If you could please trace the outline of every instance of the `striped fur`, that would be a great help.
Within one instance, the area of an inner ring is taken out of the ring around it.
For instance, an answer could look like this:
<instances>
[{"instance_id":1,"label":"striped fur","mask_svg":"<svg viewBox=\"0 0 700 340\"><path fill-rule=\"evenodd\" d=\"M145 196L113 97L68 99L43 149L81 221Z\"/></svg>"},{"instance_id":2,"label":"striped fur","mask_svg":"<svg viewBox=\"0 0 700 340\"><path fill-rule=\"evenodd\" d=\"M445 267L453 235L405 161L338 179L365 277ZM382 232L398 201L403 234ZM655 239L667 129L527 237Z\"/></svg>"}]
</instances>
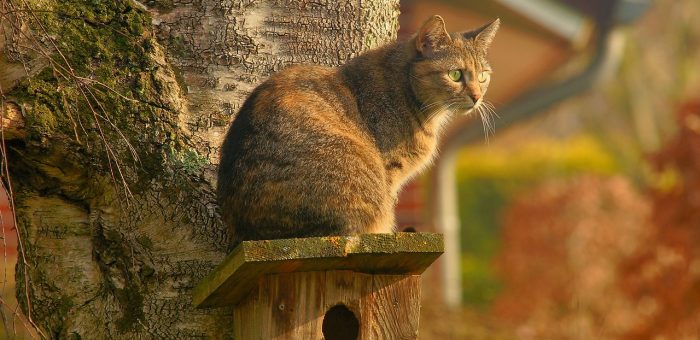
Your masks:
<instances>
[{"instance_id":1,"label":"striped fur","mask_svg":"<svg viewBox=\"0 0 700 340\"><path fill-rule=\"evenodd\" d=\"M473 31L451 34L446 33L442 18L435 16L428 20L413 38L372 50L337 68L317 66L292 66L272 76L252 92L233 121L223 144L219 169L217 193L224 222L230 229L233 244L246 240L393 232L394 225L394 205L401 185L430 163L435 153L440 128L453 113L468 113L480 105L488 84L477 79L481 71L491 72L486 59L486 50L499 25L497 21ZM460 69L465 74L461 82L452 81L447 74L452 69Z\"/></svg>"}]
</instances>

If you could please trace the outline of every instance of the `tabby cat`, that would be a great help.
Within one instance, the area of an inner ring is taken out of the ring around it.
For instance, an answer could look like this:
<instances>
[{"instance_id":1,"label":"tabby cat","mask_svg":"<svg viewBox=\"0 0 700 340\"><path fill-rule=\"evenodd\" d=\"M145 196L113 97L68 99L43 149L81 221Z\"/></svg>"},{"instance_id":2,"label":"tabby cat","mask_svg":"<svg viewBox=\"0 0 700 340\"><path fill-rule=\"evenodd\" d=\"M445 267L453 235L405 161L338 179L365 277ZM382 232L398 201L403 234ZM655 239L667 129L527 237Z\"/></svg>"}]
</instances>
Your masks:
<instances>
[{"instance_id":1,"label":"tabby cat","mask_svg":"<svg viewBox=\"0 0 700 340\"><path fill-rule=\"evenodd\" d=\"M442 17L436 15L428 19L414 37L369 51L336 68L317 66L292 66L272 76L251 93L233 121L222 146L218 178L217 194L224 222L230 229L233 245L243 240L251 240L367 233L391 233L394 229L394 208L398 193L405 182L428 165L434 156L441 127L451 115L484 110L483 97L489 84L491 71L486 59L487 50L500 24L499 19L472 31L448 34Z\"/></svg>"}]
</instances>

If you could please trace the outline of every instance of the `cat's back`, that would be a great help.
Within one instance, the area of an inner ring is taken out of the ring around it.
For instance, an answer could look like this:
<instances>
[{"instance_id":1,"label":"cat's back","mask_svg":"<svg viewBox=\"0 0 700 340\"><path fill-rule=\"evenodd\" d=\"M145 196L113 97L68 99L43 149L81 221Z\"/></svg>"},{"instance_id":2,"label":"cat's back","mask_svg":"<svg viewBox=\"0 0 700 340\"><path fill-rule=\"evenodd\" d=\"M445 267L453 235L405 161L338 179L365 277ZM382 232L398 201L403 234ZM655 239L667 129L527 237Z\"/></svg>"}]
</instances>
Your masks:
<instances>
[{"instance_id":1,"label":"cat's back","mask_svg":"<svg viewBox=\"0 0 700 340\"><path fill-rule=\"evenodd\" d=\"M251 113L260 116L265 116L272 110L278 113L292 115L306 115L301 117L313 119L325 116L351 115L357 112L356 100L345 82L337 68L313 65L295 65L275 74L256 89L251 97L254 107Z\"/></svg>"},{"instance_id":2,"label":"cat's back","mask_svg":"<svg viewBox=\"0 0 700 340\"><path fill-rule=\"evenodd\" d=\"M279 87L292 86L286 89L291 90L295 88L298 88L293 85L311 84L324 85L322 84L332 81L338 69L320 65L292 65L270 76L263 84L266 84Z\"/></svg>"},{"instance_id":3,"label":"cat's back","mask_svg":"<svg viewBox=\"0 0 700 340\"><path fill-rule=\"evenodd\" d=\"M342 138L351 139L358 143L372 148L371 138L359 111L357 99L337 68L311 65L300 65L289 67L274 75L257 87L246 101L232 124L227 140L253 138L257 140L257 146L278 142L286 145L286 149L275 145L276 151L313 144L317 147L323 147L325 142Z\"/></svg>"},{"instance_id":4,"label":"cat's back","mask_svg":"<svg viewBox=\"0 0 700 340\"><path fill-rule=\"evenodd\" d=\"M224 219L239 239L258 239L336 234L346 234L342 228L370 225L371 216L380 210L386 210L389 203L381 194L386 183L380 155L358 110L357 100L337 69L319 66L293 66L272 76L253 91L236 116L223 143L219 171L218 195ZM342 206L346 207L343 212L328 213Z\"/></svg>"}]
</instances>

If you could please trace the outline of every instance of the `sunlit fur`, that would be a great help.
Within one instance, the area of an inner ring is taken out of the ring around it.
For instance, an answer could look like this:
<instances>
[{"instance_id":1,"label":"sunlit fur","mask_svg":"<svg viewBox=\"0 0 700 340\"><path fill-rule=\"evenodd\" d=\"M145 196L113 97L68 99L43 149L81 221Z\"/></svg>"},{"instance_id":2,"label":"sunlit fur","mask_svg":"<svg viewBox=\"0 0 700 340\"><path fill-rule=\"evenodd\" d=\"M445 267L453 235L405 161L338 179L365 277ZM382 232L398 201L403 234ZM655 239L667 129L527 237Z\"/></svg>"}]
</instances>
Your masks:
<instances>
[{"instance_id":1,"label":"sunlit fur","mask_svg":"<svg viewBox=\"0 0 700 340\"><path fill-rule=\"evenodd\" d=\"M486 59L486 51L499 25L499 20L473 31L447 35L442 18L435 16L427 21L413 38L370 51L337 68L314 66L293 66L275 74L253 91L235 118L222 146L217 193L224 222L229 226L233 245L242 240L392 232L394 227L394 207L398 193L405 182L429 164L434 156L441 127L454 113L480 112L487 133L493 126L490 119L493 109L483 100L489 81L479 83L479 72L491 71ZM448 71L462 70L463 78L459 83L449 79Z\"/></svg>"}]
</instances>

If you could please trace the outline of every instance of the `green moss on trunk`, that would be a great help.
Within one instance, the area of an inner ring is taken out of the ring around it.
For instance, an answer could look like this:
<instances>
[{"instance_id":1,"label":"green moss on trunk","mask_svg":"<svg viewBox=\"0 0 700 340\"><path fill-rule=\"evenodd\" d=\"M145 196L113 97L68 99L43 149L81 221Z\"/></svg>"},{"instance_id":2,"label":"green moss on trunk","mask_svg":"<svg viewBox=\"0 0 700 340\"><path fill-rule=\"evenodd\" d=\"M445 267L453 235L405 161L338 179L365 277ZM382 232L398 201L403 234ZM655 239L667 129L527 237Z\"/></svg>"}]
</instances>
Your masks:
<instances>
[{"instance_id":1,"label":"green moss on trunk","mask_svg":"<svg viewBox=\"0 0 700 340\"><path fill-rule=\"evenodd\" d=\"M154 38L150 15L130 1L68 1L30 1L38 21L31 26L37 36L43 36L43 41L29 41L48 53L43 57L27 52L27 57L51 58L45 69L24 80L8 94L24 105L29 138L12 145L10 156L14 181L21 192L15 199L21 204L35 196L57 196L69 203L84 209L91 217L101 211L110 212L119 220L119 210L124 209L122 186L126 185L136 194L148 192L153 183L172 183L175 187L167 190L189 192L208 162L187 144L178 125L177 82ZM134 249L153 248L152 240L145 236L138 239L125 238L112 222L105 226L99 218L93 221L90 235L77 235L91 240L94 261L102 278L100 295L116 302L120 314L113 319L115 330L122 335L143 333L142 325L147 322L144 313L144 297L157 274L153 264L135 258ZM61 337L67 335L64 323L70 313L75 313L76 303L71 297L63 295L50 276L43 274L43 264L36 267L17 266L17 277L31 276L30 287L25 287L22 279L17 279L19 300L25 303L27 291L33 301L33 315L44 332ZM33 247L47 237L41 231L24 232L26 255L31 259L36 257ZM32 225L34 211L20 211L20 229ZM66 230L71 226L54 226L58 230Z\"/></svg>"},{"instance_id":2,"label":"green moss on trunk","mask_svg":"<svg viewBox=\"0 0 700 340\"><path fill-rule=\"evenodd\" d=\"M10 95L21 100L26 108L30 140L38 145L45 144L47 139L56 139L85 147L86 162L97 166L104 173L114 166L133 166L131 182L150 179L149 174L162 172L162 168L170 158L163 150L179 150L185 146L173 121L178 112L170 103L164 102L162 92L164 80L156 56L157 52L149 14L128 1L62 1L58 2L36 2L36 15L54 43L43 43L44 50L49 51L52 63L36 76L25 79ZM139 145L137 159L149 161L138 164L130 153L131 145Z\"/></svg>"}]
</instances>

